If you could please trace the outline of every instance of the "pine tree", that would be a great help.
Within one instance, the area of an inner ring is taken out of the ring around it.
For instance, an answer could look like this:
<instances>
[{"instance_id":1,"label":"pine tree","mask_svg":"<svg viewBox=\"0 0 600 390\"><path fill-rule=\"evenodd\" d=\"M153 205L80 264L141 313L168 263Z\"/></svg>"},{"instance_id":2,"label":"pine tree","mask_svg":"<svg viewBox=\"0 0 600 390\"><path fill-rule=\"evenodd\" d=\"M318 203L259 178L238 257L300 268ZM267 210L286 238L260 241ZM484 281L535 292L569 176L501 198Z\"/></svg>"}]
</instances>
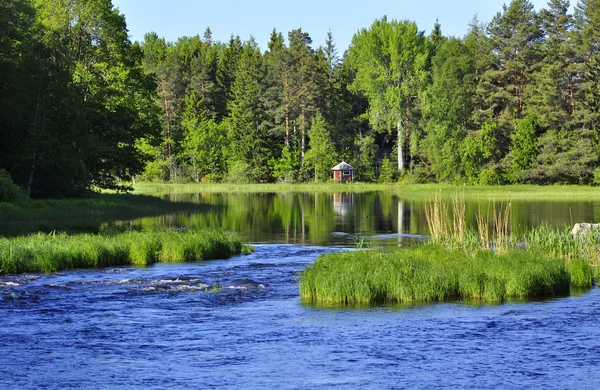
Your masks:
<instances>
[{"instance_id":1,"label":"pine tree","mask_svg":"<svg viewBox=\"0 0 600 390\"><path fill-rule=\"evenodd\" d=\"M536 14L530 1L526 0L512 0L509 6L503 5L503 12L497 13L488 26L487 31L490 37L490 51L493 55L493 61L490 66L482 76L481 82L487 85L485 89L487 94L484 98L487 108L498 121L501 128L506 134L503 143L504 151L508 149L508 138L514 129L516 124L515 120L522 118L526 115L526 96L533 82L532 76L535 72L540 59L540 44L543 39L543 32L538 22Z\"/></svg>"},{"instance_id":2,"label":"pine tree","mask_svg":"<svg viewBox=\"0 0 600 390\"><path fill-rule=\"evenodd\" d=\"M312 119L312 124L308 134L310 140L309 143L310 148L306 154L305 160L307 169L313 172L315 182L324 182L329 180L331 167L335 166L336 158L335 146L331 140L329 128L319 110Z\"/></svg>"},{"instance_id":3,"label":"pine tree","mask_svg":"<svg viewBox=\"0 0 600 390\"><path fill-rule=\"evenodd\" d=\"M250 181L268 180L267 163L270 157L266 142L267 138L263 122L264 116L264 110L260 97L262 93L261 85L263 78L262 56L255 42L251 40L244 45L239 61L238 70L235 76L235 80L232 86L232 97L229 103L230 118L228 138L229 145L228 150L230 173L234 173L238 176L243 175Z\"/></svg>"},{"instance_id":4,"label":"pine tree","mask_svg":"<svg viewBox=\"0 0 600 390\"><path fill-rule=\"evenodd\" d=\"M544 129L559 129L567 125L571 119L574 106L574 84L577 77L576 59L573 47L573 19L569 12L569 0L549 0L547 9L543 9L540 13L540 19L547 37L541 47L543 58L539 68L533 76L534 84L527 97L530 112L535 115L537 123Z\"/></svg>"}]
</instances>

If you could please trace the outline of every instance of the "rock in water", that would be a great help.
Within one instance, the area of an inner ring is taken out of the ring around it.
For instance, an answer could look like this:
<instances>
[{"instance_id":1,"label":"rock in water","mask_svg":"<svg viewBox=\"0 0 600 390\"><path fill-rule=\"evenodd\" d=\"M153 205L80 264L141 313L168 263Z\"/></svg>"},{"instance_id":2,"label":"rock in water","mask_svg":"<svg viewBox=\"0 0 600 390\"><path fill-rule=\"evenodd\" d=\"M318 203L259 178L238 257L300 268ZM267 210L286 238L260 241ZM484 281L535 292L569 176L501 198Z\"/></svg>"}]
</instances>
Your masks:
<instances>
[{"instance_id":1,"label":"rock in water","mask_svg":"<svg viewBox=\"0 0 600 390\"><path fill-rule=\"evenodd\" d=\"M582 235L586 235L590 232L592 231L596 231L600 230L600 224L584 223L579 223L575 224L571 232L573 236L576 236L582 234Z\"/></svg>"}]
</instances>

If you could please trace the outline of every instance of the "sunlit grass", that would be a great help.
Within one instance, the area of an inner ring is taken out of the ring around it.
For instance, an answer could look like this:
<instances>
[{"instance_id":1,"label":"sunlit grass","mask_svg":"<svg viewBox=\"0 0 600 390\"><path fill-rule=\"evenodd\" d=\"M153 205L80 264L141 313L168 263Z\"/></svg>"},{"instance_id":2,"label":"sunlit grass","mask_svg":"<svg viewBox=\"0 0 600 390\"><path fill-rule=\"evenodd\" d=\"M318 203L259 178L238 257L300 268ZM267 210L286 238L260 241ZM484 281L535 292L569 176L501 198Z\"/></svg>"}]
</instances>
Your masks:
<instances>
[{"instance_id":1,"label":"sunlit grass","mask_svg":"<svg viewBox=\"0 0 600 390\"><path fill-rule=\"evenodd\" d=\"M439 246L427 245L388 253L377 251L366 251L348 252L324 255L302 273L300 282L301 296L307 302L348 305L365 304L399 303L410 304L462 300L486 303L499 303L509 299L518 299L548 297L569 294L570 278L565 262L534 251L511 251L499 256L490 251L483 251L471 255L463 251L449 251Z\"/></svg>"},{"instance_id":2,"label":"sunlit grass","mask_svg":"<svg viewBox=\"0 0 600 390\"><path fill-rule=\"evenodd\" d=\"M85 234L72 236L64 234L54 235L40 234L14 238L0 238L0 273L7 274L30 272L53 272L66 269L89 268L124 265L150 265L157 262L172 262L223 259L248 251L237 236L218 231L200 230L193 230L184 233L170 231L156 232L130 232L109 236Z\"/></svg>"},{"instance_id":3,"label":"sunlit grass","mask_svg":"<svg viewBox=\"0 0 600 390\"><path fill-rule=\"evenodd\" d=\"M347 192L361 192L382 191L394 193L406 199L439 197L446 199L458 198L496 200L504 201L509 200L538 200L552 201L600 199L600 187L565 185L546 186L524 185L484 186L437 184L395 184L359 183L342 183L328 183L316 184L312 183L298 184L214 184L210 183L202 184L174 184L140 183L134 185L134 193L153 195L179 193L209 193L219 192L230 193L234 192L245 193L268 192L320 192L324 193Z\"/></svg>"}]
</instances>

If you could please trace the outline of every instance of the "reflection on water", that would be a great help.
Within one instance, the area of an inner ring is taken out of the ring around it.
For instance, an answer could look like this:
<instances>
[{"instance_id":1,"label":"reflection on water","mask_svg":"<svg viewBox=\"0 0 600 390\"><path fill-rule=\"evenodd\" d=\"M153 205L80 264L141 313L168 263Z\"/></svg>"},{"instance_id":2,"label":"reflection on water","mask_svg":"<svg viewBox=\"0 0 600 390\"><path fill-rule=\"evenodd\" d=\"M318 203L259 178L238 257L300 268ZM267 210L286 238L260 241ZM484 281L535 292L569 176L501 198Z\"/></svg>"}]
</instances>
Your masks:
<instances>
[{"instance_id":1,"label":"reflection on water","mask_svg":"<svg viewBox=\"0 0 600 390\"><path fill-rule=\"evenodd\" d=\"M151 230L156 228L195 225L237 232L247 240L257 243L276 243L345 246L353 246L356 241L365 237L378 246L404 246L425 239L428 234L424 208L430 199L404 199L396 195L383 192L364 193L209 193L173 194L165 197L171 201L204 203L216 206L209 212L184 212L134 220L116 222L103 225L102 229L113 228ZM600 221L600 203L576 201L533 201L519 200L512 201L511 230L519 234L530 228L545 224L561 227L576 222ZM486 214L504 208L507 202L482 200L466 200L467 224L476 229L476 213ZM449 213L452 208L452 200L448 200Z\"/></svg>"},{"instance_id":2,"label":"reflection on water","mask_svg":"<svg viewBox=\"0 0 600 390\"><path fill-rule=\"evenodd\" d=\"M391 247L411 245L416 241L423 241L429 233L425 217L424 208L430 198L405 198L385 192L341 193L289 193L196 193L167 195L163 197L179 204L204 205L213 207L185 207L158 216L154 215L143 218L120 216L118 220L76 219L69 218L47 220L43 218L17 222L0 220L0 235L17 235L30 233L58 231L99 233L108 230L150 230L194 225L222 229L239 233L245 240L256 243L279 243L336 246L354 246L356 242L370 242L374 245ZM600 222L600 202L559 200L551 201L537 201L518 200L511 202L512 210L510 231L519 234L530 228L545 224L561 227L579 222ZM491 202L486 199L466 200L467 224L476 229L476 214L481 211L484 215L506 207L507 202ZM449 199L447 208L451 211L453 200Z\"/></svg>"}]
</instances>

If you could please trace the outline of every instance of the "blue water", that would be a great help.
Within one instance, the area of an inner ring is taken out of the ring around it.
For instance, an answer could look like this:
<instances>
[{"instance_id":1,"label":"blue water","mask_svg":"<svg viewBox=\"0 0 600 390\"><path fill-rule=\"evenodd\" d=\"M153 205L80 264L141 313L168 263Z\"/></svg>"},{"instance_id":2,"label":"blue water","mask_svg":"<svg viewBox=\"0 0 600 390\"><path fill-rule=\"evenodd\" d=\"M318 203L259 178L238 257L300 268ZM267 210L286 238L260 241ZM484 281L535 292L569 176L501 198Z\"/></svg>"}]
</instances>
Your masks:
<instances>
[{"instance_id":1,"label":"blue water","mask_svg":"<svg viewBox=\"0 0 600 390\"><path fill-rule=\"evenodd\" d=\"M354 309L325 309L302 304L299 298L298 273L322 254L340 249L281 245L262 245L252 255L225 260L178 264L160 264L147 268L121 268L63 272L53 275L23 275L0 278L0 389L105 389L112 388L147 389L185 388L221 389L430 388L498 388L595 389L600 387L600 289L596 288L568 297L536 302L475 306L458 303L449 303L414 307L385 307Z\"/></svg>"}]
</instances>

